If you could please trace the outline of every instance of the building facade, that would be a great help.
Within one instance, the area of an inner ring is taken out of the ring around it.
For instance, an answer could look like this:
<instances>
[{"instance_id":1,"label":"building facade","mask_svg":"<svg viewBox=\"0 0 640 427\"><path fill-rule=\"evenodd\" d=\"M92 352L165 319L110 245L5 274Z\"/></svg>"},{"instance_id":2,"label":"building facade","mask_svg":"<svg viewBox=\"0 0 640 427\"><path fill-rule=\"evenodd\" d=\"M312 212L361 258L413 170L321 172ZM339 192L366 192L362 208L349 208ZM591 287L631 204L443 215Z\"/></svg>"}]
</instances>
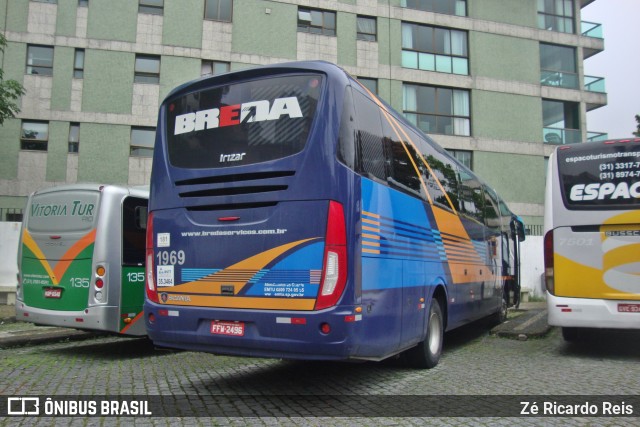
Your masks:
<instances>
[{"instance_id":1,"label":"building facade","mask_svg":"<svg viewBox=\"0 0 640 427\"><path fill-rule=\"evenodd\" d=\"M603 79L584 76L584 59L605 49L599 25L580 22L580 10L594 0L40 0L0 0L0 29L8 40L0 62L6 78L20 81L27 90L20 103L20 113L0 126L0 219L19 219L29 193L45 186L86 181L110 183L147 184L150 177L153 142L159 104L174 86L201 76L265 64L320 59L337 63L373 90L487 181L533 229L542 224L546 159L556 145L600 137L587 130L586 112L607 104Z\"/></svg>"}]
</instances>

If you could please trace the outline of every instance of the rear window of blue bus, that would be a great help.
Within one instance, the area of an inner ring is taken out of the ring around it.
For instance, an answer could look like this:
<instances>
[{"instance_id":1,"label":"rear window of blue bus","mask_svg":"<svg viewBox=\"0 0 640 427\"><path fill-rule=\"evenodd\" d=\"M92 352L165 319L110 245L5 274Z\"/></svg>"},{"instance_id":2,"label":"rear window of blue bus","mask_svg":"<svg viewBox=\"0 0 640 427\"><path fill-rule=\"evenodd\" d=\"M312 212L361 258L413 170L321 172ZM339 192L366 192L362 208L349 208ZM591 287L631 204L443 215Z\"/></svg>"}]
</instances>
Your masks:
<instances>
[{"instance_id":1,"label":"rear window of blue bus","mask_svg":"<svg viewBox=\"0 0 640 427\"><path fill-rule=\"evenodd\" d=\"M617 144L613 145L597 144L588 146L558 151L558 167L563 198L565 205L568 209L637 209L640 205L640 144Z\"/></svg>"},{"instance_id":2,"label":"rear window of blue bus","mask_svg":"<svg viewBox=\"0 0 640 427\"><path fill-rule=\"evenodd\" d=\"M285 75L215 87L183 96L167 105L167 134L169 161L173 166L185 168L220 168L258 163L287 157L302 151L308 138L322 86L322 76L305 74L301 75Z\"/></svg>"}]
</instances>

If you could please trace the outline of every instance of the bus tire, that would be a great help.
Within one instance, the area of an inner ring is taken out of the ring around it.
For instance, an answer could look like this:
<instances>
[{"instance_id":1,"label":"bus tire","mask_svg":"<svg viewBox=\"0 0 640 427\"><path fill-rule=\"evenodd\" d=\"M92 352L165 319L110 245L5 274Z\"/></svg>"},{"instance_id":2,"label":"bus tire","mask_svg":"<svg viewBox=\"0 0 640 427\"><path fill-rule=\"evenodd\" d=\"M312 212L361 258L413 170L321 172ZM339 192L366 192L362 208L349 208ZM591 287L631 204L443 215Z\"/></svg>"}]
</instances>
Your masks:
<instances>
[{"instance_id":1,"label":"bus tire","mask_svg":"<svg viewBox=\"0 0 640 427\"><path fill-rule=\"evenodd\" d=\"M444 323L441 306L437 299L432 298L429 310L427 328L427 333L424 341L420 342L417 346L410 349L405 352L405 357L408 365L414 368L425 369L431 369L437 365L441 356L444 337Z\"/></svg>"},{"instance_id":2,"label":"bus tire","mask_svg":"<svg viewBox=\"0 0 640 427\"><path fill-rule=\"evenodd\" d=\"M508 316L508 308L507 295L503 293L503 295L500 306L497 311L493 314L492 319L492 323L496 324L500 324L506 321Z\"/></svg>"}]
</instances>

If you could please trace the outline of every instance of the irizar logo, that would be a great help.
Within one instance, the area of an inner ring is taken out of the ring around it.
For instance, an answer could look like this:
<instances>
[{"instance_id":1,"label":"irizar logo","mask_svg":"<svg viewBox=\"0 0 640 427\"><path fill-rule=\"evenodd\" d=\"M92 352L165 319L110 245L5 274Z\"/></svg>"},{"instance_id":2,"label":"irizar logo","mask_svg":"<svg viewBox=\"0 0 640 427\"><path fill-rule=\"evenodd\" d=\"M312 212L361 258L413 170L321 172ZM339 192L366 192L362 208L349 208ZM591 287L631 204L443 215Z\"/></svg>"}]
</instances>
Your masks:
<instances>
[{"instance_id":1,"label":"irizar logo","mask_svg":"<svg viewBox=\"0 0 640 427\"><path fill-rule=\"evenodd\" d=\"M303 117L298 101L297 97L287 97L285 98L276 98L272 104L267 100L254 101L240 104L198 111L176 116L174 132L174 135L183 134L206 129L211 129L248 123L272 120L278 120L283 114L291 118L299 118Z\"/></svg>"},{"instance_id":2,"label":"irizar logo","mask_svg":"<svg viewBox=\"0 0 640 427\"><path fill-rule=\"evenodd\" d=\"M609 200L622 199L627 199L640 198L640 181L630 185L626 182L621 182L617 184L611 183L606 183L602 184L598 183L586 184L577 184L572 187L570 193L570 199L573 201L585 201L611 199Z\"/></svg>"}]
</instances>

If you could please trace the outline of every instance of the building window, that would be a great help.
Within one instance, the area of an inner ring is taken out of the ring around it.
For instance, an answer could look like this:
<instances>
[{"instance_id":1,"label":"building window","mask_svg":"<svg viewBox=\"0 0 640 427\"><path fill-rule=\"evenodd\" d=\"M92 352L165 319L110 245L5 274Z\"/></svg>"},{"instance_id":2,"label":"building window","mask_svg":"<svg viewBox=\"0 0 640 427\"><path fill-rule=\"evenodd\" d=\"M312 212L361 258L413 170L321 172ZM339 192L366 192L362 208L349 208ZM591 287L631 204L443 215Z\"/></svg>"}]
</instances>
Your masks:
<instances>
[{"instance_id":1,"label":"building window","mask_svg":"<svg viewBox=\"0 0 640 427\"><path fill-rule=\"evenodd\" d=\"M68 153L78 153L79 149L79 141L80 123L71 123L69 130Z\"/></svg>"},{"instance_id":2,"label":"building window","mask_svg":"<svg viewBox=\"0 0 640 427\"><path fill-rule=\"evenodd\" d=\"M205 0L205 14L204 18L208 20L212 20L228 22L232 22L232 11L233 7L232 0Z\"/></svg>"},{"instance_id":3,"label":"building window","mask_svg":"<svg viewBox=\"0 0 640 427\"><path fill-rule=\"evenodd\" d=\"M50 46L28 45L27 52L27 63L26 72L27 74L51 76L53 73L53 64L54 48Z\"/></svg>"},{"instance_id":4,"label":"building window","mask_svg":"<svg viewBox=\"0 0 640 427\"><path fill-rule=\"evenodd\" d=\"M73 77L79 79L83 78L84 70L85 49L75 49L74 62L74 73Z\"/></svg>"},{"instance_id":5,"label":"building window","mask_svg":"<svg viewBox=\"0 0 640 427\"><path fill-rule=\"evenodd\" d=\"M325 11L299 7L298 12L298 32L306 32L314 34L319 34L332 36L336 36L336 12Z\"/></svg>"},{"instance_id":6,"label":"building window","mask_svg":"<svg viewBox=\"0 0 640 427\"><path fill-rule=\"evenodd\" d=\"M538 10L538 28L565 33L574 33L574 4L573 0L538 0L537 4Z\"/></svg>"},{"instance_id":7,"label":"building window","mask_svg":"<svg viewBox=\"0 0 640 427\"><path fill-rule=\"evenodd\" d=\"M217 61L207 60L203 60L201 67L201 76L209 75L213 75L222 74L230 71L230 63L228 62Z\"/></svg>"},{"instance_id":8,"label":"building window","mask_svg":"<svg viewBox=\"0 0 640 427\"><path fill-rule=\"evenodd\" d=\"M138 12L141 13L160 15L163 15L164 0L139 0L139 7Z\"/></svg>"},{"instance_id":9,"label":"building window","mask_svg":"<svg viewBox=\"0 0 640 427\"><path fill-rule=\"evenodd\" d=\"M83 7L88 7L88 4L89 0L78 0L78 6Z\"/></svg>"},{"instance_id":10,"label":"building window","mask_svg":"<svg viewBox=\"0 0 640 427\"><path fill-rule=\"evenodd\" d=\"M363 16L357 16L357 40L370 41L376 42L377 38L377 23L376 18L369 17Z\"/></svg>"},{"instance_id":11,"label":"building window","mask_svg":"<svg viewBox=\"0 0 640 427\"><path fill-rule=\"evenodd\" d=\"M570 47L540 43L541 85L554 86L573 89L578 89L579 85L576 61L576 53L574 48Z\"/></svg>"},{"instance_id":12,"label":"building window","mask_svg":"<svg viewBox=\"0 0 640 427\"><path fill-rule=\"evenodd\" d=\"M3 210L7 213L4 216L4 221L11 222L22 222L23 218L23 210L19 208L6 208ZM3 209L0 209L0 221L2 216Z\"/></svg>"},{"instance_id":13,"label":"building window","mask_svg":"<svg viewBox=\"0 0 640 427\"><path fill-rule=\"evenodd\" d=\"M403 7L437 13L461 16L467 16L466 4L466 0L401 0L401 7Z\"/></svg>"},{"instance_id":14,"label":"building window","mask_svg":"<svg viewBox=\"0 0 640 427\"><path fill-rule=\"evenodd\" d=\"M408 68L457 74L468 75L468 60L467 33L463 31L406 23L402 23L402 66Z\"/></svg>"},{"instance_id":15,"label":"building window","mask_svg":"<svg viewBox=\"0 0 640 427\"><path fill-rule=\"evenodd\" d=\"M34 121L26 121L22 121L22 126L20 142L21 142L21 150L28 150L47 151L48 141L48 122Z\"/></svg>"},{"instance_id":16,"label":"building window","mask_svg":"<svg viewBox=\"0 0 640 427\"><path fill-rule=\"evenodd\" d=\"M543 116L543 134L544 142L548 144L569 144L581 142L582 138L579 121L579 104L574 102L567 102L551 100L542 100Z\"/></svg>"},{"instance_id":17,"label":"building window","mask_svg":"<svg viewBox=\"0 0 640 427\"><path fill-rule=\"evenodd\" d=\"M135 70L134 83L159 83L160 71L160 56L136 55L135 66Z\"/></svg>"},{"instance_id":18,"label":"building window","mask_svg":"<svg viewBox=\"0 0 640 427\"><path fill-rule=\"evenodd\" d=\"M130 156L137 157L152 157L155 138L155 128L139 127L132 127L131 133Z\"/></svg>"},{"instance_id":19,"label":"building window","mask_svg":"<svg viewBox=\"0 0 640 427\"><path fill-rule=\"evenodd\" d=\"M470 108L469 91L465 90L419 85L403 84L403 111L406 118L413 124L426 133L466 136L470 136Z\"/></svg>"},{"instance_id":20,"label":"building window","mask_svg":"<svg viewBox=\"0 0 640 427\"><path fill-rule=\"evenodd\" d=\"M362 77L358 77L357 80L371 92L377 95L378 91L378 86L377 88L378 83L377 79L368 78Z\"/></svg>"},{"instance_id":21,"label":"building window","mask_svg":"<svg viewBox=\"0 0 640 427\"><path fill-rule=\"evenodd\" d=\"M468 169L472 170L472 165L473 153L472 151L447 149L447 151L462 164L468 168Z\"/></svg>"}]
</instances>

